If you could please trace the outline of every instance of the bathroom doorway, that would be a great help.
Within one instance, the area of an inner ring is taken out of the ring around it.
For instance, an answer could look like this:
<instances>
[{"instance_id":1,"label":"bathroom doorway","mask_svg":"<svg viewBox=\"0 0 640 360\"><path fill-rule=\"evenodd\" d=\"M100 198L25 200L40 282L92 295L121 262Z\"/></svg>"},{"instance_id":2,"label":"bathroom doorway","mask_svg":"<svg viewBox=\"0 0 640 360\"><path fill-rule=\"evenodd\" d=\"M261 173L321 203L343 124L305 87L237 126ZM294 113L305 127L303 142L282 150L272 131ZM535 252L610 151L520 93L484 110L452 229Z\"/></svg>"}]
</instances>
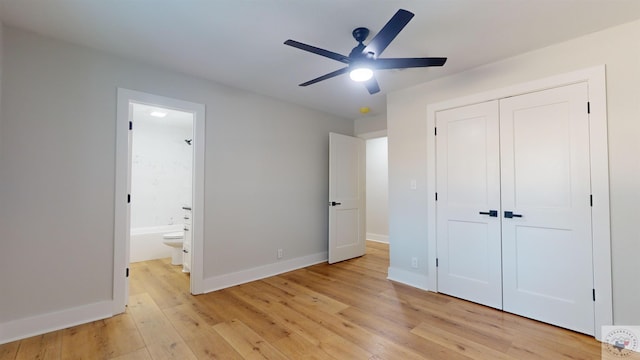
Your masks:
<instances>
[{"instance_id":1,"label":"bathroom doorway","mask_svg":"<svg viewBox=\"0 0 640 360\"><path fill-rule=\"evenodd\" d=\"M132 103L131 118L132 123L131 168L130 263L171 257L173 266L181 266L186 274L190 272L191 219L193 158L193 113L148 104Z\"/></svg>"},{"instance_id":2,"label":"bathroom doorway","mask_svg":"<svg viewBox=\"0 0 640 360\"><path fill-rule=\"evenodd\" d=\"M204 105L125 89L118 89L116 176L116 189L114 261L114 313L123 312L128 300L128 285L129 263L167 257L171 257L173 263L190 273L190 288L192 294L202 293L203 267L204 139Z\"/></svg>"}]
</instances>

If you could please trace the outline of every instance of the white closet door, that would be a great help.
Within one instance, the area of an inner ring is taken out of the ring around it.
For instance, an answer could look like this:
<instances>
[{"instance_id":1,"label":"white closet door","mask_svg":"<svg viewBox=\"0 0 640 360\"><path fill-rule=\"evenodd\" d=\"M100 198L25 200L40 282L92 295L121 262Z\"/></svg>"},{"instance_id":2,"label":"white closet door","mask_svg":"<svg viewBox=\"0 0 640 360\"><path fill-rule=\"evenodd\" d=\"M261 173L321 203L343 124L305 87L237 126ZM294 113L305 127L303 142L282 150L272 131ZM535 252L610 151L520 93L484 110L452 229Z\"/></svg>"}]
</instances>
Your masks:
<instances>
[{"instance_id":1,"label":"white closet door","mask_svg":"<svg viewBox=\"0 0 640 360\"><path fill-rule=\"evenodd\" d=\"M438 291L496 308L502 308L501 269L500 201L499 136L498 101L484 103L438 112L436 116L437 136L437 225Z\"/></svg>"},{"instance_id":2,"label":"white closet door","mask_svg":"<svg viewBox=\"0 0 640 360\"><path fill-rule=\"evenodd\" d=\"M503 294L504 310L584 333L594 334L594 304L592 298L593 276L590 197L589 130L587 109L588 91L586 82L500 100L501 170L502 192Z\"/></svg>"}]
</instances>

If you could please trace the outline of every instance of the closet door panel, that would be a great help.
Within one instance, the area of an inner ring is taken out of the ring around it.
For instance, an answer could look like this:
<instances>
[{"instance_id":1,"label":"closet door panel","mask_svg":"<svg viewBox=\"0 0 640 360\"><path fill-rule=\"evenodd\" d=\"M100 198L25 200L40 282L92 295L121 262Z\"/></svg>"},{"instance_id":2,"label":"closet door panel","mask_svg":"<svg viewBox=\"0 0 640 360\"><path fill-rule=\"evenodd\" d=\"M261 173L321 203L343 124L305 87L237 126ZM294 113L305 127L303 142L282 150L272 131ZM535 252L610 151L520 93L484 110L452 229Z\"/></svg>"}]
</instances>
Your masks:
<instances>
[{"instance_id":1,"label":"closet door panel","mask_svg":"<svg viewBox=\"0 0 640 360\"><path fill-rule=\"evenodd\" d=\"M438 291L489 306L498 308L502 308L500 222L499 217L489 215L492 209L496 216L500 210L499 145L498 102L494 101L438 112L436 116L437 136L437 211Z\"/></svg>"},{"instance_id":2,"label":"closet door panel","mask_svg":"<svg viewBox=\"0 0 640 360\"><path fill-rule=\"evenodd\" d=\"M593 279L590 196L589 148L589 129L587 109L588 90L586 83L581 83L500 100L501 177L502 189L502 211L503 296L504 310L588 334L594 334L593 303L592 299Z\"/></svg>"}]
</instances>

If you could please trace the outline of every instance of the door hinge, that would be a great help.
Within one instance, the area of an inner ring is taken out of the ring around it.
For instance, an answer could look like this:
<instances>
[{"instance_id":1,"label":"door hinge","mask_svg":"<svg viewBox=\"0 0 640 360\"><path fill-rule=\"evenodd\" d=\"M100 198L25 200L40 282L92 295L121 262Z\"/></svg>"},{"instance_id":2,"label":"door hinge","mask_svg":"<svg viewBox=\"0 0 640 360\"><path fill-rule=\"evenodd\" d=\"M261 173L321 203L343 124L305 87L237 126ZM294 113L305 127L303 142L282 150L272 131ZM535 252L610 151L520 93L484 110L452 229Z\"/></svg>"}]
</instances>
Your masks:
<instances>
[{"instance_id":1,"label":"door hinge","mask_svg":"<svg viewBox=\"0 0 640 360\"><path fill-rule=\"evenodd\" d=\"M437 127L434 127L434 136L437 136Z\"/></svg>"},{"instance_id":2,"label":"door hinge","mask_svg":"<svg viewBox=\"0 0 640 360\"><path fill-rule=\"evenodd\" d=\"M587 113L590 114L590 102L587 102Z\"/></svg>"},{"instance_id":3,"label":"door hinge","mask_svg":"<svg viewBox=\"0 0 640 360\"><path fill-rule=\"evenodd\" d=\"M435 201L438 201L438 194L439 193L435 192Z\"/></svg>"},{"instance_id":4,"label":"door hinge","mask_svg":"<svg viewBox=\"0 0 640 360\"><path fill-rule=\"evenodd\" d=\"M129 269L127 266L125 276L127 279L129 276Z\"/></svg>"},{"instance_id":5,"label":"door hinge","mask_svg":"<svg viewBox=\"0 0 640 360\"><path fill-rule=\"evenodd\" d=\"M439 260L440 259L436 258L436 267L440 266L439 265Z\"/></svg>"},{"instance_id":6,"label":"door hinge","mask_svg":"<svg viewBox=\"0 0 640 360\"><path fill-rule=\"evenodd\" d=\"M132 130L133 124L132 126L132 121L129 121L129 130Z\"/></svg>"},{"instance_id":7,"label":"door hinge","mask_svg":"<svg viewBox=\"0 0 640 360\"><path fill-rule=\"evenodd\" d=\"M591 193L590 198L590 206L593 207L593 196Z\"/></svg>"},{"instance_id":8,"label":"door hinge","mask_svg":"<svg viewBox=\"0 0 640 360\"><path fill-rule=\"evenodd\" d=\"M594 303L596 300L596 294L595 289L592 289L592 296Z\"/></svg>"},{"instance_id":9,"label":"door hinge","mask_svg":"<svg viewBox=\"0 0 640 360\"><path fill-rule=\"evenodd\" d=\"M127 196L127 203L130 203L131 201L131 196L129 193Z\"/></svg>"}]
</instances>

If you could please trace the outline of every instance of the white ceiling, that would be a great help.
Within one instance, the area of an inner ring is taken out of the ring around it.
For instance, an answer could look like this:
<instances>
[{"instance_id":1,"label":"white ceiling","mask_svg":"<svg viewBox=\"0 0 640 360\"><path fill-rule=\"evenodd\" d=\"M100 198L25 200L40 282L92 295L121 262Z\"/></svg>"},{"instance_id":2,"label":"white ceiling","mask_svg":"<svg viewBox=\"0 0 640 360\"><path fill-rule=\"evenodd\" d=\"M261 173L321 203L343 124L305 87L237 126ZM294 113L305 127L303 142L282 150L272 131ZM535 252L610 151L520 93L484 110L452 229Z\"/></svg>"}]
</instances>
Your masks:
<instances>
[{"instance_id":1,"label":"white ceiling","mask_svg":"<svg viewBox=\"0 0 640 360\"><path fill-rule=\"evenodd\" d=\"M358 110L362 105L371 107L370 116L386 112L386 93L579 36L640 18L640 0L313 0L0 0L0 19L4 24L103 50L281 99L348 118L362 117ZM341 63L283 45L284 40L292 39L347 55L356 44L351 35L352 29L362 26L370 28L370 40L400 7L415 13L415 17L385 51L382 57L449 57L444 67L381 71L376 74L381 88L381 93L370 95L362 85L353 82L345 75L302 88L298 84L342 67Z\"/></svg>"}]
</instances>

